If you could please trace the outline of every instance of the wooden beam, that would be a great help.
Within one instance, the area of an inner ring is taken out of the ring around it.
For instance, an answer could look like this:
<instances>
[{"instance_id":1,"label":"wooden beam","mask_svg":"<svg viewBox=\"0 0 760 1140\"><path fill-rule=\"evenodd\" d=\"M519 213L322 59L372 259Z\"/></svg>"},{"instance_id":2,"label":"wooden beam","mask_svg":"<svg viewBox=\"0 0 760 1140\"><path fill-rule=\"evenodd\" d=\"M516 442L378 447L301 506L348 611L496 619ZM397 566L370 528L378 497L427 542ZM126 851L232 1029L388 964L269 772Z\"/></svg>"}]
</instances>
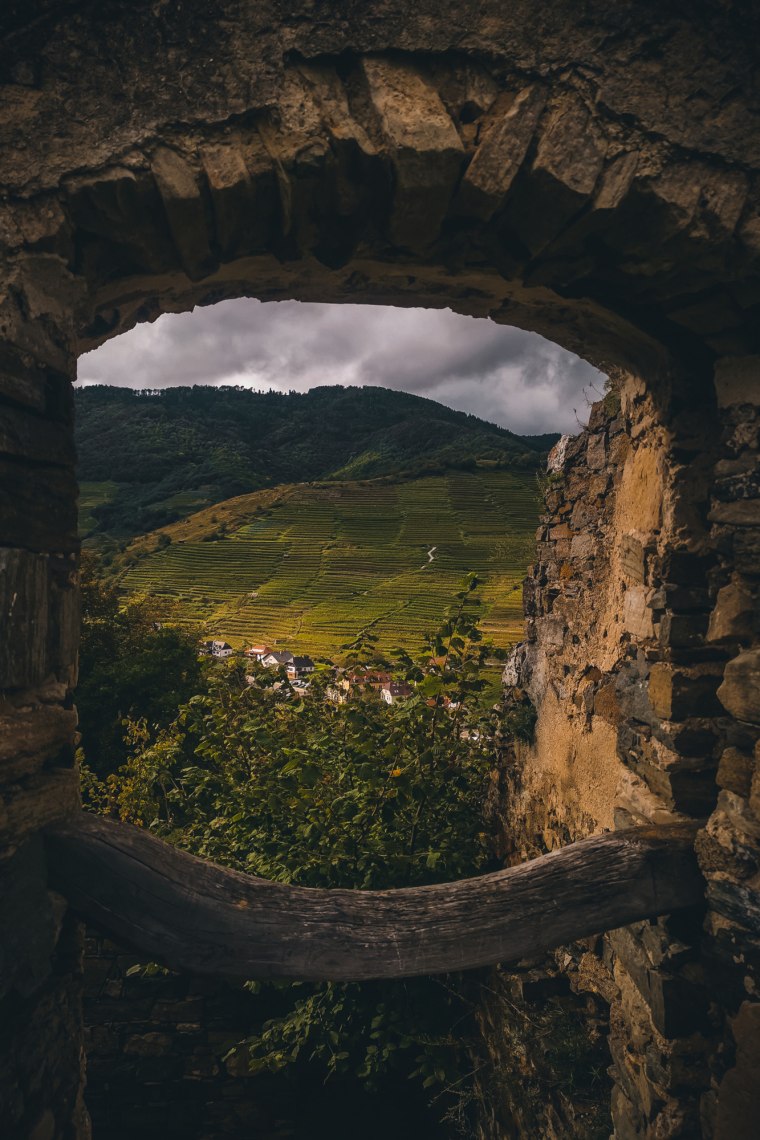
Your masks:
<instances>
[{"instance_id":1,"label":"wooden beam","mask_svg":"<svg viewBox=\"0 0 760 1140\"><path fill-rule=\"evenodd\" d=\"M696 824L638 828L597 835L521 865L490 874L445 884L383 891L325 890L284 885L239 873L189 855L140 829L82 812L76 820L55 826L47 835L50 886L66 896L75 912L116 940L176 970L212 976L259 979L352 980L434 974L538 955L576 939L702 902L704 887L692 849Z\"/></svg>"}]
</instances>

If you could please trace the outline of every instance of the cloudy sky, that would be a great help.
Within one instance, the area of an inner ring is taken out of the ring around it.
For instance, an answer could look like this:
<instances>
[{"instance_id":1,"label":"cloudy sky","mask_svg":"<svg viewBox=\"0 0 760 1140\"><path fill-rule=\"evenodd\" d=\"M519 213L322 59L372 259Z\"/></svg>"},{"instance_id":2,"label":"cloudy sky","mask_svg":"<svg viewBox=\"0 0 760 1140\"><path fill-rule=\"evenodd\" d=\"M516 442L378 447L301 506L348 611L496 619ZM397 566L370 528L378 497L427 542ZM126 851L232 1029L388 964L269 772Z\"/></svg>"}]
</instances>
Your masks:
<instances>
[{"instance_id":1,"label":"cloudy sky","mask_svg":"<svg viewBox=\"0 0 760 1140\"><path fill-rule=\"evenodd\" d=\"M167 314L152 324L144 324L79 358L79 380L84 383L105 383L139 388L194 384L245 384L254 388L303 391L322 384L377 385L419 394L522 433L578 430L578 420L585 422L588 403L599 397L604 379L590 365L539 336L444 310L405 309L374 306L314 304L291 301L263 303L242 298L180 315Z\"/></svg>"}]
</instances>

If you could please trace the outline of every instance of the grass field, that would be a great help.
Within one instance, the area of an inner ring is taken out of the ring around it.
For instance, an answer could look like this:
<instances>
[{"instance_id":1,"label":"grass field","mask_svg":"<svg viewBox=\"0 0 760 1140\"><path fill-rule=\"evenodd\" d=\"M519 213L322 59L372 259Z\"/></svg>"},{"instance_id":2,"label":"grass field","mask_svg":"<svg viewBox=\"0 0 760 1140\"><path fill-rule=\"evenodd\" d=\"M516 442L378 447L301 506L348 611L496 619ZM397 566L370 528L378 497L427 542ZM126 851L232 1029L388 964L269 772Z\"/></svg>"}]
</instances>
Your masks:
<instances>
[{"instance_id":1,"label":"grass field","mask_svg":"<svg viewBox=\"0 0 760 1140\"><path fill-rule=\"evenodd\" d=\"M126 591L163 595L178 603L183 618L239 648L254 640L315 655L341 658L341 648L367 629L380 636L380 648L418 647L425 632L436 628L465 574L472 571L484 578L484 632L503 648L522 636L521 583L532 552L538 511L534 476L498 471L472 473L456 472L399 483L332 483L292 485L230 499L136 541L128 550L121 583Z\"/></svg>"},{"instance_id":2,"label":"grass field","mask_svg":"<svg viewBox=\"0 0 760 1140\"><path fill-rule=\"evenodd\" d=\"M119 486L116 482L110 481L102 482L81 482L79 489L79 521L78 525L80 536L85 540L98 523L92 512L96 507L113 498Z\"/></svg>"}]
</instances>

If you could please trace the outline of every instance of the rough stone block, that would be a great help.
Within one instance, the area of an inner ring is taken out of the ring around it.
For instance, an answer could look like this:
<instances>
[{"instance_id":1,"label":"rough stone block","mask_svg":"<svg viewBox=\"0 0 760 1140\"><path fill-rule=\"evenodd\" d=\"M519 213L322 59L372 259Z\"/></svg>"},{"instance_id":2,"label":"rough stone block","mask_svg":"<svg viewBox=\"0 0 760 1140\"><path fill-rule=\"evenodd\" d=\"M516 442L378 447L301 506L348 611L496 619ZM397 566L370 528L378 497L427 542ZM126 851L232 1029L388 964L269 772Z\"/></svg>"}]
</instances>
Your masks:
<instances>
[{"instance_id":1,"label":"rough stone block","mask_svg":"<svg viewBox=\"0 0 760 1140\"><path fill-rule=\"evenodd\" d=\"M587 465L591 471L600 471L604 468L607 456L606 441L604 434L592 435L588 438L587 454Z\"/></svg>"},{"instance_id":2,"label":"rough stone block","mask_svg":"<svg viewBox=\"0 0 760 1140\"><path fill-rule=\"evenodd\" d=\"M648 596L650 592L642 585L628 587L623 597L623 628L637 639L649 639L654 637L654 627L652 611L648 606Z\"/></svg>"},{"instance_id":3,"label":"rough stone block","mask_svg":"<svg viewBox=\"0 0 760 1140\"><path fill-rule=\"evenodd\" d=\"M546 102L546 94L543 88L533 85L520 90L516 95L502 95L496 101L481 128L479 144L462 180L456 204L457 212L488 221L502 205L524 160Z\"/></svg>"},{"instance_id":4,"label":"rough stone block","mask_svg":"<svg viewBox=\"0 0 760 1140\"><path fill-rule=\"evenodd\" d=\"M743 528L735 533L733 543L735 567L737 571L748 576L757 577L760 566L760 533L757 528Z\"/></svg>"},{"instance_id":5,"label":"rough stone block","mask_svg":"<svg viewBox=\"0 0 760 1140\"><path fill-rule=\"evenodd\" d=\"M52 823L80 810L79 771L74 767L46 769L25 781L24 785L12 785L4 787L0 799L0 846L15 844Z\"/></svg>"},{"instance_id":6,"label":"rough stone block","mask_svg":"<svg viewBox=\"0 0 760 1140\"><path fill-rule=\"evenodd\" d=\"M694 670L689 673L674 668L670 665L664 663L652 665L648 687L650 701L655 714L664 719L683 720L692 716L713 716L722 714L722 707L715 694L721 679L715 673L705 670Z\"/></svg>"},{"instance_id":7,"label":"rough stone block","mask_svg":"<svg viewBox=\"0 0 760 1140\"><path fill-rule=\"evenodd\" d=\"M760 1071L760 1003L747 1001L742 1004L737 1015L731 1022L731 1029L735 1044L735 1065L725 1075L718 1089L717 1109L714 1136L716 1140L752 1140L760 1117L760 1085L757 1076Z\"/></svg>"},{"instance_id":8,"label":"rough stone block","mask_svg":"<svg viewBox=\"0 0 760 1140\"><path fill-rule=\"evenodd\" d=\"M641 541L633 535L625 534L619 540L619 561L620 569L633 584L644 584L644 550Z\"/></svg>"},{"instance_id":9,"label":"rough stone block","mask_svg":"<svg viewBox=\"0 0 760 1140\"><path fill-rule=\"evenodd\" d=\"M68 425L46 419L26 411L6 407L0 409L0 454L66 467L73 467L76 459L73 437Z\"/></svg>"},{"instance_id":10,"label":"rough stone block","mask_svg":"<svg viewBox=\"0 0 760 1140\"><path fill-rule=\"evenodd\" d=\"M734 747L726 748L721 756L716 779L717 784L722 788L731 791L740 796L749 798L754 768L754 762L752 758Z\"/></svg>"},{"instance_id":11,"label":"rough stone block","mask_svg":"<svg viewBox=\"0 0 760 1140\"><path fill-rule=\"evenodd\" d=\"M236 253L251 252L256 247L249 218L256 212L254 185L240 149L227 141L225 145L208 145L201 150L201 160L211 193L214 210L217 243L223 257L228 258Z\"/></svg>"},{"instance_id":12,"label":"rough stone block","mask_svg":"<svg viewBox=\"0 0 760 1140\"><path fill-rule=\"evenodd\" d=\"M760 499L741 499L733 502L719 502L714 504L708 514L709 521L723 525L746 527L760 527Z\"/></svg>"},{"instance_id":13,"label":"rough stone block","mask_svg":"<svg viewBox=\"0 0 760 1140\"><path fill-rule=\"evenodd\" d=\"M380 133L392 157L396 178L393 207L389 227L391 241L402 247L421 248L437 237L457 178L464 161L464 148L455 127L434 87L408 63L370 57L362 59L361 68Z\"/></svg>"},{"instance_id":14,"label":"rough stone block","mask_svg":"<svg viewBox=\"0 0 760 1140\"><path fill-rule=\"evenodd\" d=\"M177 255L166 224L166 217L155 181L147 170L136 170L123 166L112 166L102 171L67 181L68 207L73 220L80 231L97 238L104 238L124 252L132 268L143 268L152 272L164 271L177 264Z\"/></svg>"},{"instance_id":15,"label":"rough stone block","mask_svg":"<svg viewBox=\"0 0 760 1140\"><path fill-rule=\"evenodd\" d=\"M3 628L3 636L0 642L0 688L20 688L34 685L42 681L48 670L48 631L50 598L49 563L46 556L26 551L0 548L0 622Z\"/></svg>"},{"instance_id":16,"label":"rough stone block","mask_svg":"<svg viewBox=\"0 0 760 1140\"><path fill-rule=\"evenodd\" d=\"M11 345L0 342L0 397L53 419L63 419L70 424L72 417L72 403L71 380L68 374L59 372L35 360L34 356Z\"/></svg>"},{"instance_id":17,"label":"rough stone block","mask_svg":"<svg viewBox=\"0 0 760 1140\"><path fill-rule=\"evenodd\" d=\"M709 615L699 613L677 614L666 612L661 618L659 638L661 645L677 648L688 648L699 646L703 643L708 627Z\"/></svg>"},{"instance_id":18,"label":"rough stone block","mask_svg":"<svg viewBox=\"0 0 760 1140\"><path fill-rule=\"evenodd\" d=\"M747 404L760 405L760 356L728 356L717 361L715 366L714 381L719 406L724 407Z\"/></svg>"},{"instance_id":19,"label":"rough stone block","mask_svg":"<svg viewBox=\"0 0 760 1140\"><path fill-rule=\"evenodd\" d=\"M541 125L535 159L529 172L524 170L510 200L508 218L510 227L533 255L543 250L593 194L603 166L606 144L591 120L588 110L577 96L568 94L557 100L551 108Z\"/></svg>"},{"instance_id":20,"label":"rough stone block","mask_svg":"<svg viewBox=\"0 0 760 1140\"><path fill-rule=\"evenodd\" d=\"M704 1030L707 1023L707 995L702 986L680 973L671 973L661 968L652 968L640 944L627 929L623 928L608 935L618 961L616 968L616 978L620 983L619 970L621 966L628 975L646 1004L655 1028L663 1037L671 1039L692 1034Z\"/></svg>"},{"instance_id":21,"label":"rough stone block","mask_svg":"<svg viewBox=\"0 0 760 1140\"><path fill-rule=\"evenodd\" d=\"M144 1034L134 1034L127 1039L124 1044L124 1053L129 1056L148 1057L163 1057L172 1051L173 1041L170 1034L159 1032L149 1032Z\"/></svg>"},{"instance_id":22,"label":"rough stone block","mask_svg":"<svg viewBox=\"0 0 760 1140\"><path fill-rule=\"evenodd\" d=\"M710 624L708 630L708 641L717 642L746 636L747 629L753 629L755 617L755 603L749 589L741 579L736 578L732 583L719 589L715 607L710 616Z\"/></svg>"},{"instance_id":23,"label":"rough stone block","mask_svg":"<svg viewBox=\"0 0 760 1140\"><path fill-rule=\"evenodd\" d=\"M32 551L76 551L79 547L77 528L77 487L73 470L29 465L0 457L0 542L10 547L22 547Z\"/></svg>"},{"instance_id":24,"label":"rough stone block","mask_svg":"<svg viewBox=\"0 0 760 1140\"><path fill-rule=\"evenodd\" d=\"M78 596L75 586L75 563L72 556L59 558L16 549L0 548L0 613L5 635L0 643L0 688L21 689L40 684L51 673L55 673L65 685L74 682L79 620Z\"/></svg>"},{"instance_id":25,"label":"rough stone block","mask_svg":"<svg viewBox=\"0 0 760 1140\"><path fill-rule=\"evenodd\" d=\"M167 147L159 147L151 161L151 168L165 209L170 231L185 271L192 280L198 280L205 276L214 266L210 237L207 226L205 209L199 185L193 170L181 155Z\"/></svg>"},{"instance_id":26,"label":"rough stone block","mask_svg":"<svg viewBox=\"0 0 760 1140\"><path fill-rule=\"evenodd\" d=\"M722 684L717 691L718 698L725 709L740 720L760 725L760 649L744 651L727 663Z\"/></svg>"},{"instance_id":27,"label":"rough stone block","mask_svg":"<svg viewBox=\"0 0 760 1140\"><path fill-rule=\"evenodd\" d=\"M33 693L21 694L12 700L8 695L0 695L0 785L37 771L48 761L54 758L71 743L77 722L77 712L52 701L56 693ZM61 690L60 699L65 694Z\"/></svg>"}]
</instances>

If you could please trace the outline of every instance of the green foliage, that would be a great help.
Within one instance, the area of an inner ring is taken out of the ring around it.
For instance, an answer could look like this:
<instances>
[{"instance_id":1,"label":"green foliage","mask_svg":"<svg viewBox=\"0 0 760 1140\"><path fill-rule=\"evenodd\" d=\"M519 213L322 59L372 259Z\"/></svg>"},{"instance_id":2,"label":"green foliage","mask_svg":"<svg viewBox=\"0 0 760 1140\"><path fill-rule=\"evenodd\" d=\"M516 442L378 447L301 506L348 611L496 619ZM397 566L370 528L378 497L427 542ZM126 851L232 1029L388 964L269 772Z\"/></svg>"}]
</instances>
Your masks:
<instances>
[{"instance_id":1,"label":"green foliage","mask_svg":"<svg viewBox=\"0 0 760 1140\"><path fill-rule=\"evenodd\" d=\"M201 688L201 669L197 652L197 635L171 623L171 615L166 606L156 607L155 603L135 596L123 606L117 588L103 581L98 560L86 552L82 558L81 579L82 619L77 697L83 753L89 768L101 775L119 767L127 758L123 722L130 717L141 717L150 725L164 726L171 722L179 705Z\"/></svg>"},{"instance_id":2,"label":"green foliage","mask_svg":"<svg viewBox=\"0 0 760 1140\"><path fill-rule=\"evenodd\" d=\"M534 469L547 449L547 437L524 437L421 397L380 388L319 387L307 393L254 392L248 389L207 387L177 388L151 393L95 385L77 391L77 444L80 460L80 477L87 487L98 483L100 490L86 495L85 527L101 541L107 536L127 536L155 529L200 508L245 492L288 482L409 476L483 464L514 469Z\"/></svg>"},{"instance_id":3,"label":"green foliage","mask_svg":"<svg viewBox=\"0 0 760 1140\"><path fill-rule=\"evenodd\" d=\"M417 684L413 696L390 707L369 696L338 707L323 698L328 679L316 674L309 697L298 698L281 673L260 669L249 687L234 663L213 667L206 692L187 700L170 726L154 731L143 720L130 723L128 763L105 781L90 780L87 791L90 804L150 829L194 853L266 879L309 886L378 889L450 880L482 872L489 864L489 842L483 825L484 803L494 765L500 711L483 703L483 665L492 651L478 630L477 578L470 577L456 596L447 619L417 658L399 650L395 674ZM373 1087L390 1072L405 1073L429 1088L459 1088L466 1078L468 1035L471 1029L470 980L453 977L388 983L281 986L281 1012L245 1044L253 1070L279 1070L305 1061L322 1067L326 1076L351 1074ZM372 654L371 637L356 648L368 660Z\"/></svg>"}]
</instances>

